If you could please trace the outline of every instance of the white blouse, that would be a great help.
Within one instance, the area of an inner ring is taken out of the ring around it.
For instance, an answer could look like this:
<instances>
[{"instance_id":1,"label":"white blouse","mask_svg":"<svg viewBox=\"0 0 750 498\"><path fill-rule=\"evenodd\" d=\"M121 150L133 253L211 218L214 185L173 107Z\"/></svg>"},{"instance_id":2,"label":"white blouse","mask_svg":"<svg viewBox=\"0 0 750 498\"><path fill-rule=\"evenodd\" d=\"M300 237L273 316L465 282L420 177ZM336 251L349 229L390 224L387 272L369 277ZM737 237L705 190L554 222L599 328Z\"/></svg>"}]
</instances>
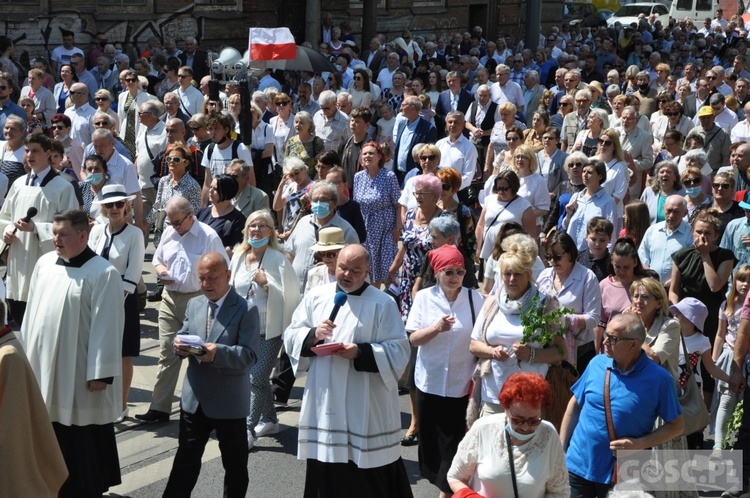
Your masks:
<instances>
[{"instance_id":1,"label":"white blouse","mask_svg":"<svg viewBox=\"0 0 750 498\"><path fill-rule=\"evenodd\" d=\"M496 414L483 417L476 421L459 445L447 476L447 480L457 480L471 486L474 491L484 497L492 498L513 496L513 485L505 429L506 422L505 414ZM570 497L570 492L566 462L559 436L552 424L543 420L535 434L529 441L520 446L512 446L514 465L519 496L526 498L555 498Z\"/></svg>"},{"instance_id":2,"label":"white blouse","mask_svg":"<svg viewBox=\"0 0 750 498\"><path fill-rule=\"evenodd\" d=\"M419 346L415 370L415 384L422 392L444 397L459 398L467 395L472 374L476 365L474 357L469 350L473 325L480 313L484 300L481 293L463 287L453 305L448 300L439 284L418 292L410 311L405 330L410 333L430 326L441 317L448 315L456 319L454 325L450 331L439 333L426 344ZM469 299L470 292L474 310L473 320Z\"/></svg>"},{"instance_id":3,"label":"white blouse","mask_svg":"<svg viewBox=\"0 0 750 498\"><path fill-rule=\"evenodd\" d=\"M130 294L134 293L142 272L145 252L143 233L140 229L128 223L118 232L111 235L108 231L109 223L105 224L97 224L92 227L88 243L89 247L97 254L102 255L105 248L109 247L108 261L115 267L122 277L124 291Z\"/></svg>"}]
</instances>

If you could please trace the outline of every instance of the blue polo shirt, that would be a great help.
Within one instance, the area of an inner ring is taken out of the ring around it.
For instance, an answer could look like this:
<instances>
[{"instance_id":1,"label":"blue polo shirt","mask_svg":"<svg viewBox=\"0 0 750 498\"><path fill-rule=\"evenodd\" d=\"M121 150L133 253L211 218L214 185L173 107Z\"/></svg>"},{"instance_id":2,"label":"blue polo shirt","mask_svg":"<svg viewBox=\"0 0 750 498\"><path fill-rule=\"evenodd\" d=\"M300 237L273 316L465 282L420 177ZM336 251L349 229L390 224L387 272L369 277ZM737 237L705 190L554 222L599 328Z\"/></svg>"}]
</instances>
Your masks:
<instances>
[{"instance_id":1,"label":"blue polo shirt","mask_svg":"<svg viewBox=\"0 0 750 498\"><path fill-rule=\"evenodd\" d=\"M678 399L674 380L667 370L654 362L643 351L631 371L623 372L614 367L613 359L601 353L592 360L580 378L571 389L581 409L579 420L574 430L566 457L566 461L569 471L592 482L609 484L615 461L615 457L610 449L604 405L604 381L607 368L613 368L610 380L610 395L614 428L617 438L631 437L636 438L652 432L657 415L666 421L675 420L682 412Z\"/></svg>"}]
</instances>

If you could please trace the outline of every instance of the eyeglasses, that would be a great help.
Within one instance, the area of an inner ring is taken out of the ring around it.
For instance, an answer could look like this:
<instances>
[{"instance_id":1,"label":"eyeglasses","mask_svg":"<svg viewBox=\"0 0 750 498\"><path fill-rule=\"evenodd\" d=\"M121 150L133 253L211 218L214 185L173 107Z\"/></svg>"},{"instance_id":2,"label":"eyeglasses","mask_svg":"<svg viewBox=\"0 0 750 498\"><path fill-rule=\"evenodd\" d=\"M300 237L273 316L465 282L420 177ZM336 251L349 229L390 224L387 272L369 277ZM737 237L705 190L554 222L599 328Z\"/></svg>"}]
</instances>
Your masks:
<instances>
[{"instance_id":1,"label":"eyeglasses","mask_svg":"<svg viewBox=\"0 0 750 498\"><path fill-rule=\"evenodd\" d=\"M660 99L659 98L658 103L663 104L661 103L666 103L669 101L665 99Z\"/></svg>"},{"instance_id":2,"label":"eyeglasses","mask_svg":"<svg viewBox=\"0 0 750 498\"><path fill-rule=\"evenodd\" d=\"M198 126L189 126L190 130L195 131L196 131L202 128L204 126L200 125Z\"/></svg>"},{"instance_id":3,"label":"eyeglasses","mask_svg":"<svg viewBox=\"0 0 750 498\"><path fill-rule=\"evenodd\" d=\"M634 338L630 338L618 337L613 335L607 334L605 331L604 336L604 340L609 341L609 342L614 348L619 342L624 341L628 341L637 340Z\"/></svg>"},{"instance_id":4,"label":"eyeglasses","mask_svg":"<svg viewBox=\"0 0 750 498\"><path fill-rule=\"evenodd\" d=\"M140 116L151 114L151 112L149 111L139 111L138 114Z\"/></svg>"},{"instance_id":5,"label":"eyeglasses","mask_svg":"<svg viewBox=\"0 0 750 498\"><path fill-rule=\"evenodd\" d=\"M697 186L702 184L702 178L696 178L690 178L683 180L683 184L688 187L693 186Z\"/></svg>"},{"instance_id":6,"label":"eyeglasses","mask_svg":"<svg viewBox=\"0 0 750 498\"><path fill-rule=\"evenodd\" d=\"M166 221L167 225L174 227L180 227L184 224L187 219L187 218L191 216L191 214L187 214L182 220L178 222L176 222Z\"/></svg>"},{"instance_id":7,"label":"eyeglasses","mask_svg":"<svg viewBox=\"0 0 750 498\"><path fill-rule=\"evenodd\" d=\"M270 228L268 225L264 224L255 224L247 226L248 230L257 230L262 231L267 229Z\"/></svg>"},{"instance_id":8,"label":"eyeglasses","mask_svg":"<svg viewBox=\"0 0 750 498\"><path fill-rule=\"evenodd\" d=\"M336 258L338 255L339 251L330 251L328 252L319 252L317 253L319 257L324 259L327 258Z\"/></svg>"},{"instance_id":9,"label":"eyeglasses","mask_svg":"<svg viewBox=\"0 0 750 498\"><path fill-rule=\"evenodd\" d=\"M62 130L66 127L63 125L53 125L50 127L54 130Z\"/></svg>"},{"instance_id":10,"label":"eyeglasses","mask_svg":"<svg viewBox=\"0 0 750 498\"><path fill-rule=\"evenodd\" d=\"M527 418L519 417L510 414L509 420L513 424L518 426L527 425L530 427L534 427L540 425L543 419L539 417L531 417Z\"/></svg>"},{"instance_id":11,"label":"eyeglasses","mask_svg":"<svg viewBox=\"0 0 750 498\"><path fill-rule=\"evenodd\" d=\"M561 254L553 254L551 253L547 255L547 260L550 261L559 262L562 258L565 253Z\"/></svg>"},{"instance_id":12,"label":"eyeglasses","mask_svg":"<svg viewBox=\"0 0 750 498\"><path fill-rule=\"evenodd\" d=\"M437 158L437 155L422 155L418 157L420 158L419 159L423 161L431 161Z\"/></svg>"},{"instance_id":13,"label":"eyeglasses","mask_svg":"<svg viewBox=\"0 0 750 498\"><path fill-rule=\"evenodd\" d=\"M185 161L185 159L181 157L177 156L168 156L168 157L164 159L168 162L175 163L179 163Z\"/></svg>"},{"instance_id":14,"label":"eyeglasses","mask_svg":"<svg viewBox=\"0 0 750 498\"><path fill-rule=\"evenodd\" d=\"M581 104L583 104L589 101L589 99L579 99L575 100L575 102L580 105Z\"/></svg>"},{"instance_id":15,"label":"eyeglasses","mask_svg":"<svg viewBox=\"0 0 750 498\"><path fill-rule=\"evenodd\" d=\"M665 112L664 115L668 117L675 117L679 115L679 112Z\"/></svg>"},{"instance_id":16,"label":"eyeglasses","mask_svg":"<svg viewBox=\"0 0 750 498\"><path fill-rule=\"evenodd\" d=\"M284 101L282 102L277 102L276 105L279 106L286 106L290 104L290 101Z\"/></svg>"},{"instance_id":17,"label":"eyeglasses","mask_svg":"<svg viewBox=\"0 0 750 498\"><path fill-rule=\"evenodd\" d=\"M110 124L107 122L101 121L97 121L93 123L95 124L94 125L98 127L103 126L107 126Z\"/></svg>"},{"instance_id":18,"label":"eyeglasses","mask_svg":"<svg viewBox=\"0 0 750 498\"><path fill-rule=\"evenodd\" d=\"M442 190L446 192L451 190L451 185L447 183L442 183Z\"/></svg>"},{"instance_id":19,"label":"eyeglasses","mask_svg":"<svg viewBox=\"0 0 750 498\"><path fill-rule=\"evenodd\" d=\"M125 201L116 201L118 202L108 203L104 203L103 206L109 209L114 208L120 209L124 207L125 205Z\"/></svg>"},{"instance_id":20,"label":"eyeglasses","mask_svg":"<svg viewBox=\"0 0 750 498\"><path fill-rule=\"evenodd\" d=\"M466 270L461 269L463 270L443 270L443 272L446 276L451 277L455 275L462 277L466 274Z\"/></svg>"},{"instance_id":21,"label":"eyeglasses","mask_svg":"<svg viewBox=\"0 0 750 498\"><path fill-rule=\"evenodd\" d=\"M85 92L81 91L69 91L69 94L72 95L85 95Z\"/></svg>"},{"instance_id":22,"label":"eyeglasses","mask_svg":"<svg viewBox=\"0 0 750 498\"><path fill-rule=\"evenodd\" d=\"M573 162L569 164L569 168L572 168L576 167L578 168L583 167L583 163L581 162Z\"/></svg>"},{"instance_id":23,"label":"eyeglasses","mask_svg":"<svg viewBox=\"0 0 750 498\"><path fill-rule=\"evenodd\" d=\"M606 147L612 144L614 143L610 140L608 140L598 139L598 144Z\"/></svg>"},{"instance_id":24,"label":"eyeglasses","mask_svg":"<svg viewBox=\"0 0 750 498\"><path fill-rule=\"evenodd\" d=\"M572 105L573 104L566 102L564 102L560 104L560 107L567 107Z\"/></svg>"},{"instance_id":25,"label":"eyeglasses","mask_svg":"<svg viewBox=\"0 0 750 498\"><path fill-rule=\"evenodd\" d=\"M178 73L178 78L181 79L183 79L191 77L190 75L179 75Z\"/></svg>"},{"instance_id":26,"label":"eyeglasses","mask_svg":"<svg viewBox=\"0 0 750 498\"><path fill-rule=\"evenodd\" d=\"M125 81L129 83L133 83L138 81L138 79L136 78L125 78Z\"/></svg>"},{"instance_id":27,"label":"eyeglasses","mask_svg":"<svg viewBox=\"0 0 750 498\"><path fill-rule=\"evenodd\" d=\"M95 100L97 102L108 101L111 99L104 97L96 97Z\"/></svg>"},{"instance_id":28,"label":"eyeglasses","mask_svg":"<svg viewBox=\"0 0 750 498\"><path fill-rule=\"evenodd\" d=\"M718 77L714 76L707 76L706 79L709 80L714 80Z\"/></svg>"},{"instance_id":29,"label":"eyeglasses","mask_svg":"<svg viewBox=\"0 0 750 498\"><path fill-rule=\"evenodd\" d=\"M507 187L495 186L495 191L498 192L506 192L512 189L509 187Z\"/></svg>"},{"instance_id":30,"label":"eyeglasses","mask_svg":"<svg viewBox=\"0 0 750 498\"><path fill-rule=\"evenodd\" d=\"M724 189L728 190L732 188L730 184L726 183L714 183L713 182L712 187L717 190L722 190Z\"/></svg>"}]
</instances>

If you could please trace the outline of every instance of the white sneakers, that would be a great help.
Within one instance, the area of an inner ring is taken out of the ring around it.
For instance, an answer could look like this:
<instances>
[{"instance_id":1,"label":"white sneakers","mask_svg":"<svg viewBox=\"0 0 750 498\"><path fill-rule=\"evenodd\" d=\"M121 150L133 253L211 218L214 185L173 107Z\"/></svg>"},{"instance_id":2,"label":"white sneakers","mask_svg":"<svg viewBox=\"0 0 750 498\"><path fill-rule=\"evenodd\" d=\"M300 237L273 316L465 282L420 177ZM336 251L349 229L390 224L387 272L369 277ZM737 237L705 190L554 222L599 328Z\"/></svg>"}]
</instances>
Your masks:
<instances>
[{"instance_id":1,"label":"white sneakers","mask_svg":"<svg viewBox=\"0 0 750 498\"><path fill-rule=\"evenodd\" d=\"M260 421L258 425L254 428L255 436L256 438L265 436L274 435L279 433L279 424L277 423L268 422Z\"/></svg>"},{"instance_id":2,"label":"white sneakers","mask_svg":"<svg viewBox=\"0 0 750 498\"><path fill-rule=\"evenodd\" d=\"M252 449L254 447L255 437L249 429L247 431L248 451Z\"/></svg>"}]
</instances>

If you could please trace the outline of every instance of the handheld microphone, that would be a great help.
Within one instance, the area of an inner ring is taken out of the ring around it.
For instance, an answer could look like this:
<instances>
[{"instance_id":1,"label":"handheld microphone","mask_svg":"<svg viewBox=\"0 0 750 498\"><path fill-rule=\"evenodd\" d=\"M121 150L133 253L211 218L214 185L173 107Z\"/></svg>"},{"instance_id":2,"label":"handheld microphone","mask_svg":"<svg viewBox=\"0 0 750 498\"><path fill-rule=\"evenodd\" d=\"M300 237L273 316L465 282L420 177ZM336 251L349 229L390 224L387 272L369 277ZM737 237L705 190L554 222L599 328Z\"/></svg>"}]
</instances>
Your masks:
<instances>
[{"instance_id":1,"label":"handheld microphone","mask_svg":"<svg viewBox=\"0 0 750 498\"><path fill-rule=\"evenodd\" d=\"M27 215L21 220L27 223L35 216L36 216L38 212L37 208L32 206L27 211ZM0 256L9 248L9 245L3 242L0 246ZM15 235L18 230L15 226L11 234Z\"/></svg>"},{"instance_id":2,"label":"handheld microphone","mask_svg":"<svg viewBox=\"0 0 750 498\"><path fill-rule=\"evenodd\" d=\"M38 212L37 208L32 206L27 211L27 216L21 219L24 223L28 223L32 218L36 216ZM19 228L15 227L12 233L15 234Z\"/></svg>"},{"instance_id":3,"label":"handheld microphone","mask_svg":"<svg viewBox=\"0 0 750 498\"><path fill-rule=\"evenodd\" d=\"M340 291L335 294L334 299L334 306L329 317L329 321L333 322L335 319L341 306L345 304L348 298L346 292Z\"/></svg>"}]
</instances>

